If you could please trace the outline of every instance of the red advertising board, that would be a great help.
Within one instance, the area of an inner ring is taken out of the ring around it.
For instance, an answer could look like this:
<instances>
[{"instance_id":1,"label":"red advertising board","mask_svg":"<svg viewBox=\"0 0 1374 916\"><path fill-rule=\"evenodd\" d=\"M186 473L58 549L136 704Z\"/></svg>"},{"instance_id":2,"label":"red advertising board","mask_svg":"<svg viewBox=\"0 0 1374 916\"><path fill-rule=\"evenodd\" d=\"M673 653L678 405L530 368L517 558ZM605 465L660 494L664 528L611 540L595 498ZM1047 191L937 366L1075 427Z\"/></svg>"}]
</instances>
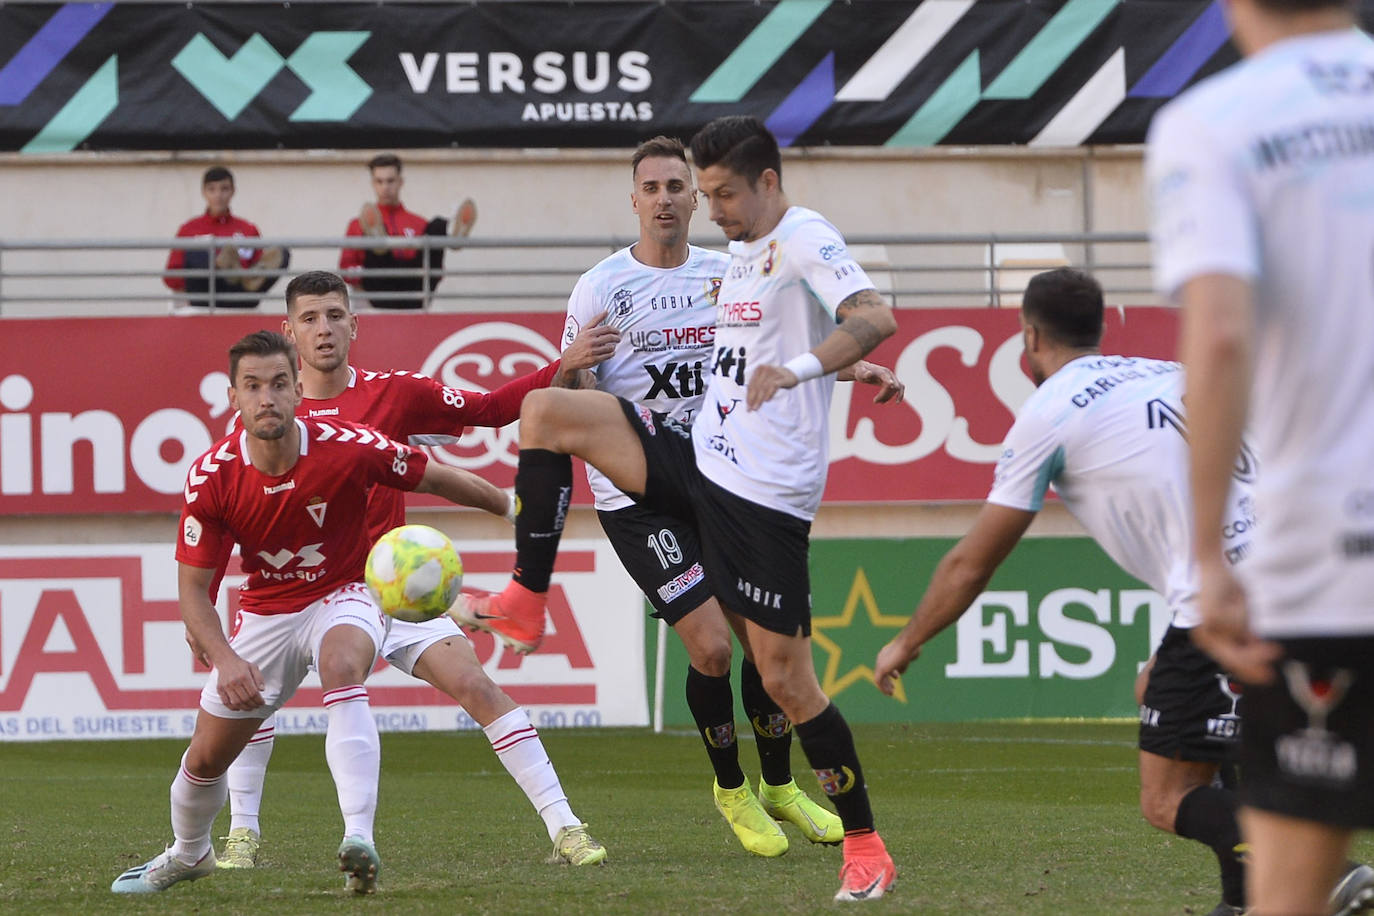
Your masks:
<instances>
[{"instance_id":1,"label":"red advertising board","mask_svg":"<svg viewBox=\"0 0 1374 916\"><path fill-rule=\"evenodd\" d=\"M177 512L187 463L223 434L231 420L227 402L227 349L240 335L279 323L266 314L222 316L8 320L0 324L0 515ZM1003 436L1032 386L1022 367L1018 319L1015 310L920 310L899 311L899 331L870 357L893 368L908 388L904 405L874 406L866 386L839 385L832 409L831 470L826 500L852 502L977 500L984 497ZM457 387L488 391L557 357L561 314L365 314L351 360L358 368L419 370ZM1176 316L1170 309L1136 308L1110 311L1104 351L1167 358L1175 352ZM516 458L516 429L469 431L458 444L436 450L437 459L481 474L502 486L512 485ZM579 485L577 500L589 503L589 492Z\"/></svg>"}]
</instances>

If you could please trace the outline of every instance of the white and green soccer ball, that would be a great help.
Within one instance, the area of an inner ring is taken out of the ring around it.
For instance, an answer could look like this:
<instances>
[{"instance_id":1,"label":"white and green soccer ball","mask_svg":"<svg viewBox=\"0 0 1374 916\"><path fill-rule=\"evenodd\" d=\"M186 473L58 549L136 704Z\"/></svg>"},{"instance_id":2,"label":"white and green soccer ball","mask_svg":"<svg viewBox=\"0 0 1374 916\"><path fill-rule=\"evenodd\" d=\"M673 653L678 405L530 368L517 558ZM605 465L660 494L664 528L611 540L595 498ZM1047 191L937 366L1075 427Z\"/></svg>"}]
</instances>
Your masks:
<instances>
[{"instance_id":1,"label":"white and green soccer ball","mask_svg":"<svg viewBox=\"0 0 1374 916\"><path fill-rule=\"evenodd\" d=\"M421 525L406 525L391 530L378 539L369 553L365 568L365 582L383 611L396 619L411 622L422 622L439 616L449 609L461 589L463 570L461 559L447 536L432 527Z\"/></svg>"}]
</instances>

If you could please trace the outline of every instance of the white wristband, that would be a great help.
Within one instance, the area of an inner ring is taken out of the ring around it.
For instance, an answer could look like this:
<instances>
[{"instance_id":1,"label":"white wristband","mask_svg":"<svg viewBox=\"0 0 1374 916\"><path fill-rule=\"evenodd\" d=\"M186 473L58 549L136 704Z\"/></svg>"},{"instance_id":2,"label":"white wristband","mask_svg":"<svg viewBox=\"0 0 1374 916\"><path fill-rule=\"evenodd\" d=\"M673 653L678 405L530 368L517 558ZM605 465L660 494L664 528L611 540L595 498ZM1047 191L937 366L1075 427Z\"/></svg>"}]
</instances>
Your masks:
<instances>
[{"instance_id":1,"label":"white wristband","mask_svg":"<svg viewBox=\"0 0 1374 916\"><path fill-rule=\"evenodd\" d=\"M794 373L800 383L819 377L824 374L822 363L813 352L807 351L786 362L782 367Z\"/></svg>"}]
</instances>

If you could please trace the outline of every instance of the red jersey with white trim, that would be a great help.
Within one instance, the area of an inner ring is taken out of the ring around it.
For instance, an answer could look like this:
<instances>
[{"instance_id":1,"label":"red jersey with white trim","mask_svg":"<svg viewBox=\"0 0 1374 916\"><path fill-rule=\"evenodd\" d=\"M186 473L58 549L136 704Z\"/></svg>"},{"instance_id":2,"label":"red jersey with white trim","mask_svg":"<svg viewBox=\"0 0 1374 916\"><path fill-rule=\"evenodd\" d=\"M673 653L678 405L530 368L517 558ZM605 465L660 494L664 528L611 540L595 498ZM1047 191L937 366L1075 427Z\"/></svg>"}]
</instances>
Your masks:
<instances>
[{"instance_id":1,"label":"red jersey with white trim","mask_svg":"<svg viewBox=\"0 0 1374 916\"><path fill-rule=\"evenodd\" d=\"M424 234L429 221L419 215L407 210L401 204L391 205L378 204L377 208L381 215L387 237L415 237ZM347 282L356 285L360 281L359 269L364 266L365 249L346 248L341 250L339 266ZM418 261L421 254L420 248L390 249L390 253L396 260L404 262ZM364 236L360 220L355 218L347 225L345 236Z\"/></svg>"},{"instance_id":2,"label":"red jersey with white trim","mask_svg":"<svg viewBox=\"0 0 1374 916\"><path fill-rule=\"evenodd\" d=\"M378 485L412 491L421 481L428 458L422 453L362 425L340 421L305 421L297 418L301 441L299 460L283 475L266 475L251 465L245 432L239 431L221 440L192 464L187 476L176 554L178 562L201 568L220 568L234 541L240 545L242 566L248 577L239 597L242 610L260 614L296 613L346 583L361 581L371 541L362 536L369 490Z\"/></svg>"},{"instance_id":3,"label":"red jersey with white trim","mask_svg":"<svg viewBox=\"0 0 1374 916\"><path fill-rule=\"evenodd\" d=\"M175 232L178 238L198 238L221 237L254 238L261 236L257 226L228 212L218 216L211 215L208 210L203 214L187 221ZM261 255L260 249L238 246L238 252L241 262L246 268L256 264ZM185 249L171 249L166 266L166 270L180 270L185 268ZM184 291L186 287L186 277L163 276L164 283L173 290Z\"/></svg>"},{"instance_id":4,"label":"red jersey with white trim","mask_svg":"<svg viewBox=\"0 0 1374 916\"><path fill-rule=\"evenodd\" d=\"M518 419L523 396L533 389L547 387L559 370L559 360L541 369L512 381L489 393L448 387L427 376L403 371L376 372L351 368L348 387L336 397L325 399L304 398L297 416L324 419L334 417L371 426L397 441L414 446L431 446L455 443L467 426L502 427ZM405 523L405 498L399 490L377 486L370 494L366 520L369 540L373 542L382 534Z\"/></svg>"}]
</instances>

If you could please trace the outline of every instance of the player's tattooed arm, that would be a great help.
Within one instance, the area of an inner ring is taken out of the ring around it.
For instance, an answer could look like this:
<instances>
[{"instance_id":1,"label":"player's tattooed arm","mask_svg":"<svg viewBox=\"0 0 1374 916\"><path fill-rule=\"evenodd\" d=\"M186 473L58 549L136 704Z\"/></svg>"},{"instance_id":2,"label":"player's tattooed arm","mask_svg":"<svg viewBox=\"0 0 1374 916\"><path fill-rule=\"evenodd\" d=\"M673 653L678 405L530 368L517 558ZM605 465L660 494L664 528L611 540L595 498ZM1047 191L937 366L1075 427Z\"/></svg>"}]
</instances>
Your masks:
<instances>
[{"instance_id":1,"label":"player's tattooed arm","mask_svg":"<svg viewBox=\"0 0 1374 916\"><path fill-rule=\"evenodd\" d=\"M838 330L852 337L860 351L856 359L864 356L895 331L895 321L892 316L891 309L876 290L870 288L858 291L845 298L836 309L836 317L839 324Z\"/></svg>"},{"instance_id":2,"label":"player's tattooed arm","mask_svg":"<svg viewBox=\"0 0 1374 916\"><path fill-rule=\"evenodd\" d=\"M871 288L859 291L845 298L835 310L839 326L807 354L801 354L783 366L759 365L754 367L747 387L746 406L753 411L771 399L778 390L793 387L806 379L852 366L895 331L897 327L891 308L876 291Z\"/></svg>"}]
</instances>

